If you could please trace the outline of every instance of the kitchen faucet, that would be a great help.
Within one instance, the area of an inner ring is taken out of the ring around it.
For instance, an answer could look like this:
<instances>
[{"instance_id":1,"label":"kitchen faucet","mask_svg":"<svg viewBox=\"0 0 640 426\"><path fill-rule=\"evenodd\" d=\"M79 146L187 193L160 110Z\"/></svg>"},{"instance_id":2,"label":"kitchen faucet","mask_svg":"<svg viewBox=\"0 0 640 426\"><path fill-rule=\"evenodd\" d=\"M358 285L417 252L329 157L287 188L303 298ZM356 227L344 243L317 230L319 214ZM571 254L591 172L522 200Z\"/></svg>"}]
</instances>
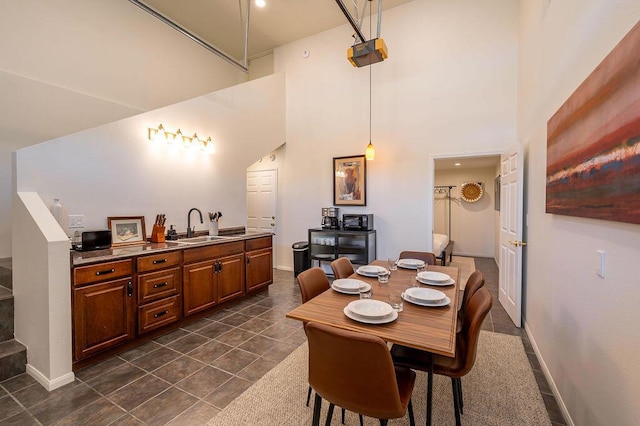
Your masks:
<instances>
[{"instance_id":1,"label":"kitchen faucet","mask_svg":"<svg viewBox=\"0 0 640 426\"><path fill-rule=\"evenodd\" d=\"M187 238L191 238L193 236L195 227L194 225L194 229L192 229L190 223L190 218L191 214L194 210L198 212L200 217L200 222L203 223L203 219L202 212L197 208L192 208L189 210L188 217L187 234Z\"/></svg>"}]
</instances>

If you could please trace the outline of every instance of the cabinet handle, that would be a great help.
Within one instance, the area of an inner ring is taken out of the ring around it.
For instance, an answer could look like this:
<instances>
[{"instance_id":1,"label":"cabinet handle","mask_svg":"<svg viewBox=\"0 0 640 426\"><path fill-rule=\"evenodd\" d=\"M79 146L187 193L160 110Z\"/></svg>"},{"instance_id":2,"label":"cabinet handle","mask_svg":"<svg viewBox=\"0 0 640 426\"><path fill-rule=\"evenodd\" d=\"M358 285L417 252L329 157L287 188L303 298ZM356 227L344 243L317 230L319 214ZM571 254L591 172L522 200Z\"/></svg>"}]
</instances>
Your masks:
<instances>
[{"instance_id":1,"label":"cabinet handle","mask_svg":"<svg viewBox=\"0 0 640 426\"><path fill-rule=\"evenodd\" d=\"M247 259L246 262L248 266L250 263L250 258L251 257L247 256Z\"/></svg>"},{"instance_id":2,"label":"cabinet handle","mask_svg":"<svg viewBox=\"0 0 640 426\"><path fill-rule=\"evenodd\" d=\"M161 259L159 260L155 260L154 259L153 264L159 264L167 262L167 259Z\"/></svg>"},{"instance_id":3,"label":"cabinet handle","mask_svg":"<svg viewBox=\"0 0 640 426\"><path fill-rule=\"evenodd\" d=\"M154 318L158 318L165 315L169 313L168 309L167 311L166 309L165 311L154 314Z\"/></svg>"},{"instance_id":4,"label":"cabinet handle","mask_svg":"<svg viewBox=\"0 0 640 426\"><path fill-rule=\"evenodd\" d=\"M168 285L168 282L164 282L155 284L154 285L153 287L156 288L164 287L164 286Z\"/></svg>"},{"instance_id":5,"label":"cabinet handle","mask_svg":"<svg viewBox=\"0 0 640 426\"><path fill-rule=\"evenodd\" d=\"M132 281L129 281L127 285L127 293L128 297L132 297L133 293L133 288Z\"/></svg>"},{"instance_id":6,"label":"cabinet handle","mask_svg":"<svg viewBox=\"0 0 640 426\"><path fill-rule=\"evenodd\" d=\"M96 271L96 273L94 273L98 276L115 272L115 268L110 268L112 269L100 271Z\"/></svg>"}]
</instances>

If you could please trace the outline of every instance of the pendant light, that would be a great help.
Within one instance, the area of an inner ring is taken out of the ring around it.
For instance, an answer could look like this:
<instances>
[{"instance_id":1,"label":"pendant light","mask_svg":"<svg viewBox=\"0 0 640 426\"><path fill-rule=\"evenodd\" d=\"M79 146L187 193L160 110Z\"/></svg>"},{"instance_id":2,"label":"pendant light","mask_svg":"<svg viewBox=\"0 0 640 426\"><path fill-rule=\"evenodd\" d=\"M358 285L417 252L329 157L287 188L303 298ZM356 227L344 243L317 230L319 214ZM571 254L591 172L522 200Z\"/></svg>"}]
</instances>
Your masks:
<instances>
[{"instance_id":1,"label":"pendant light","mask_svg":"<svg viewBox=\"0 0 640 426\"><path fill-rule=\"evenodd\" d=\"M371 71L372 64L369 64L369 113L369 143L366 148L365 153L365 159L371 161L375 159L375 149L371 141L372 115L372 69ZM371 40L371 7L370 5L369 22L369 37ZM373 0L369 0L370 3Z\"/></svg>"}]
</instances>

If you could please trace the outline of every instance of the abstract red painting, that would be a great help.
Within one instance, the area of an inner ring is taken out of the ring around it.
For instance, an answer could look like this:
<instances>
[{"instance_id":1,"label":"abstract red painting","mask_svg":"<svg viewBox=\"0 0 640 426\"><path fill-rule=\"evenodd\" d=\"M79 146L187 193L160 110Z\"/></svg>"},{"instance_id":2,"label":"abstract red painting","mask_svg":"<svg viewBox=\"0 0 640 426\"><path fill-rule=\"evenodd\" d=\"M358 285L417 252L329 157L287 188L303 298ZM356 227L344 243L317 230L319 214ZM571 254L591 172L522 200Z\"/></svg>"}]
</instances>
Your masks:
<instances>
[{"instance_id":1,"label":"abstract red painting","mask_svg":"<svg viewBox=\"0 0 640 426\"><path fill-rule=\"evenodd\" d=\"M547 136L546 212L550 213L640 224L640 21L607 56L548 121Z\"/></svg>"}]
</instances>

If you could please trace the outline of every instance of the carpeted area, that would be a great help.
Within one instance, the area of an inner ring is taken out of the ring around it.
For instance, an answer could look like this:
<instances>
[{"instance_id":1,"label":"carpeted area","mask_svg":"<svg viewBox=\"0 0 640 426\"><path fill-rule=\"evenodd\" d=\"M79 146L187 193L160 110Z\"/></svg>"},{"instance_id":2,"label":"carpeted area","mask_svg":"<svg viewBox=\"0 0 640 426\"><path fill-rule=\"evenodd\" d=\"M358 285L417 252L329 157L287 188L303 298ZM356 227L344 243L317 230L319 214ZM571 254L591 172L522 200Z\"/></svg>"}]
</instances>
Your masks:
<instances>
[{"instance_id":1,"label":"carpeted area","mask_svg":"<svg viewBox=\"0 0 640 426\"><path fill-rule=\"evenodd\" d=\"M536 425L551 425L549 418L519 337L482 331L476 363L471 372L462 379L464 396L464 414L461 419L464 425ZM313 408L305 405L308 385L307 378L307 347L306 342L208 422L208 426L237 425L288 425L293 426L310 425ZM455 425L450 379L435 375L433 425ZM419 372L413 395L413 401L416 424L425 424L426 374ZM346 425L359 425L357 415L347 412ZM409 425L408 415L403 418L390 421L389 425ZM333 424L340 424L338 409L334 413ZM379 424L377 420L366 418L364 424L373 425ZM320 422L324 422L327 405L326 401Z\"/></svg>"},{"instance_id":2,"label":"carpeted area","mask_svg":"<svg viewBox=\"0 0 640 426\"><path fill-rule=\"evenodd\" d=\"M460 290L464 290L468 278L476 269L475 262L473 257L453 256L453 260L446 266L451 266L459 268L460 272Z\"/></svg>"}]
</instances>

